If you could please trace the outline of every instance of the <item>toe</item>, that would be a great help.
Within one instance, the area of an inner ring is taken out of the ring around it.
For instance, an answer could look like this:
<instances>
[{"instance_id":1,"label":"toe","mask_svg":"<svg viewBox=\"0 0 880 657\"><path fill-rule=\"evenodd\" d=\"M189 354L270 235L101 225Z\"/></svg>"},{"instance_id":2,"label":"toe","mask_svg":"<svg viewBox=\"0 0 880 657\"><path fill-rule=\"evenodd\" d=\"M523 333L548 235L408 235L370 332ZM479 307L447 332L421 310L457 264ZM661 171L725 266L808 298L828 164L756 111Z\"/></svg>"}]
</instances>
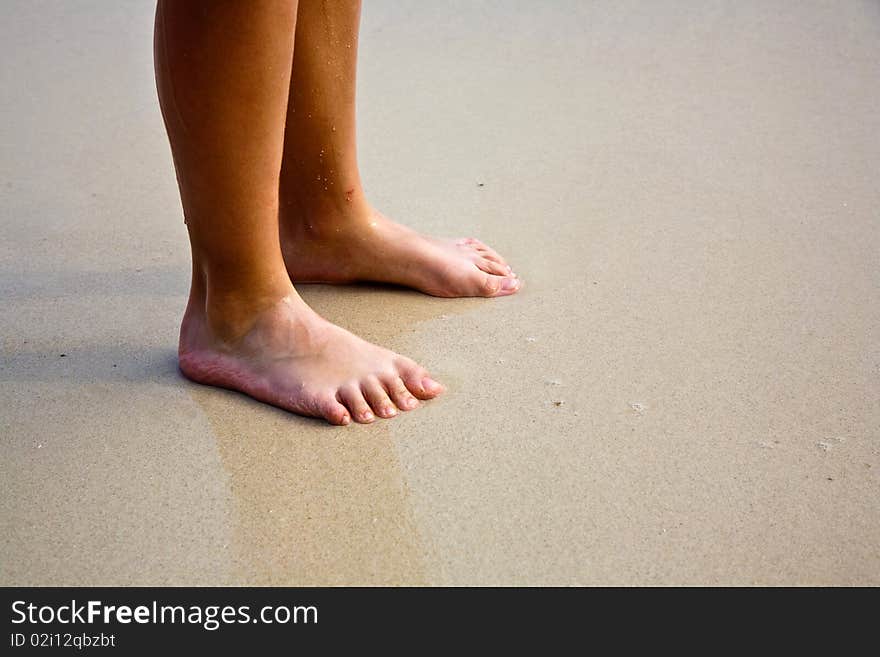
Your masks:
<instances>
[{"instance_id":1,"label":"toe","mask_svg":"<svg viewBox=\"0 0 880 657\"><path fill-rule=\"evenodd\" d=\"M420 366L408 359L401 359L397 364L400 377L406 387L416 398L424 400L430 399L440 394L443 390L443 386L430 377L428 373Z\"/></svg>"},{"instance_id":2,"label":"toe","mask_svg":"<svg viewBox=\"0 0 880 657\"><path fill-rule=\"evenodd\" d=\"M341 426L348 425L351 421L350 413L343 404L334 398L330 397L322 404L321 409L322 414L325 419L332 424Z\"/></svg>"},{"instance_id":3,"label":"toe","mask_svg":"<svg viewBox=\"0 0 880 657\"><path fill-rule=\"evenodd\" d=\"M511 276L499 276L488 274L481 274L474 277L474 296L495 297L511 295L518 291L521 285L519 279Z\"/></svg>"},{"instance_id":4,"label":"toe","mask_svg":"<svg viewBox=\"0 0 880 657\"><path fill-rule=\"evenodd\" d=\"M337 395L337 399L348 408L352 418L357 422L362 423L370 423L375 421L375 416L365 398L359 386L355 384L350 384L340 388Z\"/></svg>"},{"instance_id":5,"label":"toe","mask_svg":"<svg viewBox=\"0 0 880 657\"><path fill-rule=\"evenodd\" d=\"M417 407L419 403L418 401L407 388L402 379L395 373L395 375L387 377L383 382L392 400L400 410L411 410Z\"/></svg>"},{"instance_id":6,"label":"toe","mask_svg":"<svg viewBox=\"0 0 880 657\"><path fill-rule=\"evenodd\" d=\"M474 240L472 246L484 257L490 260L497 262L502 265L506 266L507 264L506 260L496 251L487 245L478 240Z\"/></svg>"},{"instance_id":7,"label":"toe","mask_svg":"<svg viewBox=\"0 0 880 657\"><path fill-rule=\"evenodd\" d=\"M511 276L515 277L508 266L502 264L480 256L474 263L483 271L490 274L494 274L502 277Z\"/></svg>"},{"instance_id":8,"label":"toe","mask_svg":"<svg viewBox=\"0 0 880 657\"><path fill-rule=\"evenodd\" d=\"M507 262L500 256L498 254L488 250L477 249L476 252L479 256L485 259L496 263L504 267L506 273L512 270L511 269Z\"/></svg>"},{"instance_id":9,"label":"toe","mask_svg":"<svg viewBox=\"0 0 880 657\"><path fill-rule=\"evenodd\" d=\"M375 414L383 418L390 418L395 416L398 411L388 395L384 387L378 379L372 377L362 383L361 388L362 393L373 410Z\"/></svg>"}]
</instances>

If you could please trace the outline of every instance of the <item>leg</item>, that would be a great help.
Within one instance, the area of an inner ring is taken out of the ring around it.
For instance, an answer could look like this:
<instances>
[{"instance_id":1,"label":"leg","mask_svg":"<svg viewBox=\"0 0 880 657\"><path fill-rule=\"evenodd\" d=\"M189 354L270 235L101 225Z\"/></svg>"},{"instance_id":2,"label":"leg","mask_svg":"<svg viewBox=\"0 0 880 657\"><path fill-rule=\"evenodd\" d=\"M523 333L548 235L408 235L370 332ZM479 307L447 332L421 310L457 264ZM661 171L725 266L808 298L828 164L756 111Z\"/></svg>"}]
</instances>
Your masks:
<instances>
[{"instance_id":1,"label":"leg","mask_svg":"<svg viewBox=\"0 0 880 657\"><path fill-rule=\"evenodd\" d=\"M438 296L501 296L516 292L521 284L505 261L494 251L476 239L443 240L427 237L387 219L368 204L362 189L356 156L355 111L356 66L360 5L359 0L324 2L320 0L300 0L298 13L296 41L282 165L280 214L282 247L289 274L294 281L344 283L363 279L404 285Z\"/></svg>"},{"instance_id":2,"label":"leg","mask_svg":"<svg viewBox=\"0 0 880 657\"><path fill-rule=\"evenodd\" d=\"M193 283L181 330L180 366L183 373L195 381L239 390L255 398L301 414L323 417L336 424L375 419L369 405L380 417L397 414L391 399L403 410L418 405L413 395L427 399L441 390L416 363L364 341L322 319L304 303L293 288L283 262L278 229L278 187L296 16L295 0L255 0L251 2L172 2L160 0L156 14L155 57L158 92L174 159L193 256Z\"/></svg>"}]
</instances>

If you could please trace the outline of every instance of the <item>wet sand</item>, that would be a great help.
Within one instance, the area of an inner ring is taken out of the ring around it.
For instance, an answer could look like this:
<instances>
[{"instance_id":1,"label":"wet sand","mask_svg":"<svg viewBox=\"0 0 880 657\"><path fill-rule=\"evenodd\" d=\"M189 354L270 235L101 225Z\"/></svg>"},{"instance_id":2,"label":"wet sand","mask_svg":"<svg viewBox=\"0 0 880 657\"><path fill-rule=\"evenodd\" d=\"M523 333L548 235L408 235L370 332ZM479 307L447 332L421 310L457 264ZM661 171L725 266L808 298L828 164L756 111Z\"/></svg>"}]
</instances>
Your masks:
<instances>
[{"instance_id":1,"label":"wet sand","mask_svg":"<svg viewBox=\"0 0 880 657\"><path fill-rule=\"evenodd\" d=\"M880 7L871 2L443 3L368 2L364 11L359 93L361 162L369 196L387 214L436 235L477 235L506 255L528 286L504 300L440 300L389 288L305 286L304 297L329 319L423 362L449 386L445 397L391 422L337 429L183 380L175 368L176 333L188 286L188 251L172 167L152 82L150 3L4 3L0 22L2 293L0 380L1 584L880 584L880 218L880 86Z\"/></svg>"}]
</instances>

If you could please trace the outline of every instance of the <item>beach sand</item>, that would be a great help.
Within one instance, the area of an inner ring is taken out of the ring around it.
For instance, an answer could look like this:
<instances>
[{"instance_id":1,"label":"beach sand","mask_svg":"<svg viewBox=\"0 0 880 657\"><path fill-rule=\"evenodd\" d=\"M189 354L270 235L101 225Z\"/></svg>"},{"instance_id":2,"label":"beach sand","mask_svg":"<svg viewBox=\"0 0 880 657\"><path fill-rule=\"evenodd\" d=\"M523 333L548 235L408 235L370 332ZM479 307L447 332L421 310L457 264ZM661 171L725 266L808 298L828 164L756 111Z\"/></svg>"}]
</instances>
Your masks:
<instances>
[{"instance_id":1,"label":"beach sand","mask_svg":"<svg viewBox=\"0 0 880 657\"><path fill-rule=\"evenodd\" d=\"M448 395L394 421L338 429L258 404L240 395L187 383L176 369L176 333L188 290L189 249L152 78L152 3L5 1L0 22L0 227L0 291L1 585L330 584L880 584L880 112L880 6L872 2L367 2L363 15L359 93L361 163L369 197L387 214L428 233L480 237L504 254L527 284L521 294L498 300L441 300L389 288L303 286L303 297L330 320L422 362L448 386Z\"/></svg>"}]
</instances>

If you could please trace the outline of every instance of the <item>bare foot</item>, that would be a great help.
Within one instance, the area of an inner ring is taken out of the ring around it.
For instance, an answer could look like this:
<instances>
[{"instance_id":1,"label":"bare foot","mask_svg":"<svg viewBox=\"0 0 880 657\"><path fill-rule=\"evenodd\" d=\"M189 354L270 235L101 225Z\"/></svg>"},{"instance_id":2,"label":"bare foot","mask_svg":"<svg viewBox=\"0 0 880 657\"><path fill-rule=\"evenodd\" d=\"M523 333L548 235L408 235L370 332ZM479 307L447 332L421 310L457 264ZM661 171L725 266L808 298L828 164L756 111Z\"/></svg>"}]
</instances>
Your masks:
<instances>
[{"instance_id":1,"label":"bare foot","mask_svg":"<svg viewBox=\"0 0 880 657\"><path fill-rule=\"evenodd\" d=\"M499 254L478 240L471 238L448 240L429 237L394 222L375 210L368 208L326 218L304 226L301 221L282 219L282 247L289 275L294 282L348 283L362 281L390 283L414 288L428 294L441 297L498 297L513 294L521 288L521 281Z\"/></svg>"},{"instance_id":2,"label":"bare foot","mask_svg":"<svg viewBox=\"0 0 880 657\"><path fill-rule=\"evenodd\" d=\"M389 418L418 406L420 401L437 396L444 389L413 361L365 341L325 320L307 306L291 288L291 293L257 314L241 334L221 336L227 327L218 327L214 312L209 320L202 301L191 299L183 320L179 352L179 366L184 375L196 382L237 390L259 400L302 415L324 418L332 424L346 425L352 420L368 424L378 417Z\"/></svg>"}]
</instances>

